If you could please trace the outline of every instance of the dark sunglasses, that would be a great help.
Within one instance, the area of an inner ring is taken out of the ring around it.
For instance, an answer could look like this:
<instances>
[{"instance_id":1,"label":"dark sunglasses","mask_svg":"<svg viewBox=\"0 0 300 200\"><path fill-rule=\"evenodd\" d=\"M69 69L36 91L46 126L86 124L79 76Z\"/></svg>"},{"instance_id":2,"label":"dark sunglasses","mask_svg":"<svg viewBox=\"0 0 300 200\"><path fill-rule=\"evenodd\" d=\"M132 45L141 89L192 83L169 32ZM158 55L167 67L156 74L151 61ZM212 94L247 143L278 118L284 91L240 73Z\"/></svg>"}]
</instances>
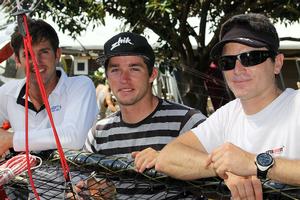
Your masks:
<instances>
[{"instance_id":1,"label":"dark sunglasses","mask_svg":"<svg viewBox=\"0 0 300 200\"><path fill-rule=\"evenodd\" d=\"M274 58L277 54L276 52L265 50L256 50L252 51L246 52L236 55L221 56L218 61L218 64L221 70L225 71L234 69L235 68L236 60L239 60L241 64L245 67L249 67L257 65L263 63L268 57Z\"/></svg>"}]
</instances>

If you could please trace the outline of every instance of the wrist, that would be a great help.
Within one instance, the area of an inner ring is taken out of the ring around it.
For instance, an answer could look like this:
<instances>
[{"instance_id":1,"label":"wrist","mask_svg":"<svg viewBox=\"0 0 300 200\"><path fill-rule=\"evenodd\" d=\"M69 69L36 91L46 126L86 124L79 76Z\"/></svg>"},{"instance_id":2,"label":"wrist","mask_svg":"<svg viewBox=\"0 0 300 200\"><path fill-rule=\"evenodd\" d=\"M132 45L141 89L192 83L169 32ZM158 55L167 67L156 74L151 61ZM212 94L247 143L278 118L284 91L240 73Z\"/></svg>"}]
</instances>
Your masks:
<instances>
[{"instance_id":1,"label":"wrist","mask_svg":"<svg viewBox=\"0 0 300 200\"><path fill-rule=\"evenodd\" d=\"M251 175L257 176L257 172L256 157L258 155L252 154L251 155L251 162L249 171Z\"/></svg>"},{"instance_id":2,"label":"wrist","mask_svg":"<svg viewBox=\"0 0 300 200\"><path fill-rule=\"evenodd\" d=\"M3 137L2 137L4 141L5 146L8 148L12 148L13 146L13 133L8 131L5 131L5 133L3 133Z\"/></svg>"}]
</instances>

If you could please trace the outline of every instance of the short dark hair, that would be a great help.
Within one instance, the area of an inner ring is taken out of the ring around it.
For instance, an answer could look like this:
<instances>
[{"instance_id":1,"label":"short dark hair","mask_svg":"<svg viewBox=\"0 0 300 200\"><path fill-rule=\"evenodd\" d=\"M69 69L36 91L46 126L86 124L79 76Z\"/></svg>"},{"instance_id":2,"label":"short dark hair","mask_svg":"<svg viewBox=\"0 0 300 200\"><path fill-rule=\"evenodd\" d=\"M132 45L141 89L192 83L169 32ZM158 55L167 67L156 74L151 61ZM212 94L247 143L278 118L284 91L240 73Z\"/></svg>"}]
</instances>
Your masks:
<instances>
[{"instance_id":1,"label":"short dark hair","mask_svg":"<svg viewBox=\"0 0 300 200\"><path fill-rule=\"evenodd\" d=\"M276 29L269 19L265 16L261 14L255 13L251 13L245 14L236 15L227 20L221 27L221 30L219 36L219 41L213 48L210 55L214 58L220 56L224 45L229 42L235 42L243 44L254 47L265 47L273 52L277 52L279 47L279 38Z\"/></svg>"},{"instance_id":2,"label":"short dark hair","mask_svg":"<svg viewBox=\"0 0 300 200\"><path fill-rule=\"evenodd\" d=\"M57 34L55 30L51 25L44 21L40 19L34 20L36 19L28 19L27 21L29 32L32 38L32 44L36 44L42 41L43 40L49 40L50 43L54 52L58 49L59 45L59 39ZM16 26L14 32L11 36L11 45L16 56L19 57L19 51L23 46L23 38L19 31L19 27L17 26Z\"/></svg>"}]
</instances>

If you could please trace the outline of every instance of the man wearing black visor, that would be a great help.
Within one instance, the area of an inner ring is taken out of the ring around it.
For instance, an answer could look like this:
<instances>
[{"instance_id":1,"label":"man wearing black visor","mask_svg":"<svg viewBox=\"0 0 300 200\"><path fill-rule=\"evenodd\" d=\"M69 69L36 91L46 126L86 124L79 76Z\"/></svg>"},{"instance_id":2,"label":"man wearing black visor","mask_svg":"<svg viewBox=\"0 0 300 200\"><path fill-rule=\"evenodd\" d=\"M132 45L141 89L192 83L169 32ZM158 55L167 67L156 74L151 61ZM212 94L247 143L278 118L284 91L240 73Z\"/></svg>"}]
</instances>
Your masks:
<instances>
[{"instance_id":1,"label":"man wearing black visor","mask_svg":"<svg viewBox=\"0 0 300 200\"><path fill-rule=\"evenodd\" d=\"M220 36L220 42L213 47L211 54L212 58L218 61L218 66L223 72L228 85L237 98L219 109L204 122L176 139L166 146L159 155L156 164L156 169L178 178L187 180L215 176L219 176L224 179L231 192L233 199L262 199L262 189L260 180L270 179L278 182L295 185L300 185L300 150L298 146L300 125L300 91L288 88L283 91L277 86L275 76L280 73L284 58L283 54L278 53L279 41L277 31L268 18L260 14L243 14L232 17L222 25Z\"/></svg>"}]
</instances>

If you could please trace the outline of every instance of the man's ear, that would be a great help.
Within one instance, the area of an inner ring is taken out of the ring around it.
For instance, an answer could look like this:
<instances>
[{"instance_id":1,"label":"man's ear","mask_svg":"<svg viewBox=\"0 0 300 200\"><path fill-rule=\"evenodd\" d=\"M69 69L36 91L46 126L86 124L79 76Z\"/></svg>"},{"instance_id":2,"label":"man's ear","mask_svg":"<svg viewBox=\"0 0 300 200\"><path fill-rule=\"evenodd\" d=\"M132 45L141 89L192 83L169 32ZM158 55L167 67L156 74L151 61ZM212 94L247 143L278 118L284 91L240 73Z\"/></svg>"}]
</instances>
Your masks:
<instances>
[{"instance_id":1,"label":"man's ear","mask_svg":"<svg viewBox=\"0 0 300 200\"><path fill-rule=\"evenodd\" d=\"M14 57L15 64L16 62L16 67L21 67L21 64L19 56L18 57L15 53L13 57Z\"/></svg>"},{"instance_id":2,"label":"man's ear","mask_svg":"<svg viewBox=\"0 0 300 200\"><path fill-rule=\"evenodd\" d=\"M158 68L154 67L153 66L152 73L149 79L149 83L151 83L157 78L158 74Z\"/></svg>"},{"instance_id":3,"label":"man's ear","mask_svg":"<svg viewBox=\"0 0 300 200\"><path fill-rule=\"evenodd\" d=\"M284 59L284 55L281 53L279 54L275 57L275 61L274 74L279 74L281 71L283 65Z\"/></svg>"},{"instance_id":4,"label":"man's ear","mask_svg":"<svg viewBox=\"0 0 300 200\"><path fill-rule=\"evenodd\" d=\"M56 62L59 62L62 52L62 49L61 48L57 48L56 53L55 51L56 58Z\"/></svg>"}]
</instances>

